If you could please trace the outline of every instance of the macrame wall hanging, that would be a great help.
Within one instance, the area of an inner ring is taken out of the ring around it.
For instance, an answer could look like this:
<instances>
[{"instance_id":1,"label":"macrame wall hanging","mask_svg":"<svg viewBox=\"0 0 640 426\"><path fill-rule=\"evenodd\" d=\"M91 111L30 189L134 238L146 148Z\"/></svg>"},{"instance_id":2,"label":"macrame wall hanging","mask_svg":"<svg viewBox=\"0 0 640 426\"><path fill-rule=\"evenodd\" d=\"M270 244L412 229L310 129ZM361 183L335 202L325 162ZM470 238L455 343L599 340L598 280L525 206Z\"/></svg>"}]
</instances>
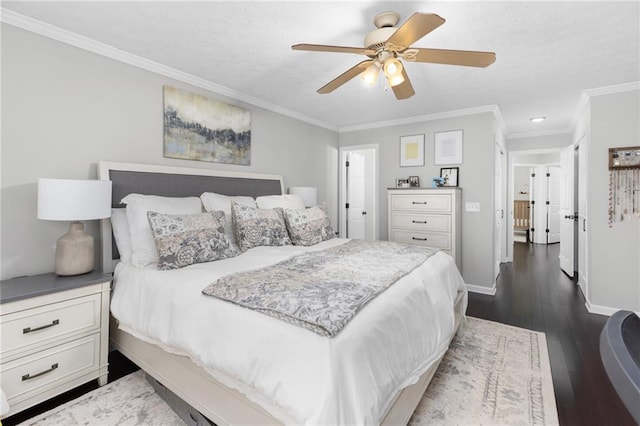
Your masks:
<instances>
[{"instance_id":1,"label":"macrame wall hanging","mask_svg":"<svg viewBox=\"0 0 640 426\"><path fill-rule=\"evenodd\" d=\"M640 146L633 147L609 148L609 226L611 227L613 223L634 218L640 218Z\"/></svg>"}]
</instances>

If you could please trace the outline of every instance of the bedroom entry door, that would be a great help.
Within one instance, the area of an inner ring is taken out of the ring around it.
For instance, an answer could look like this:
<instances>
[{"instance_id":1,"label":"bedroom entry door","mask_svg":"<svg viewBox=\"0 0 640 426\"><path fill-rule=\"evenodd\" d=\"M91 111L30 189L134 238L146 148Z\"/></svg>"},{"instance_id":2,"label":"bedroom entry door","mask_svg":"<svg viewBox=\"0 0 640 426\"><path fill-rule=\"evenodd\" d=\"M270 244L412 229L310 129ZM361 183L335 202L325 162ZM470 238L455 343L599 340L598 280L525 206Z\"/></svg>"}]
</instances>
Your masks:
<instances>
[{"instance_id":1,"label":"bedroom entry door","mask_svg":"<svg viewBox=\"0 0 640 426\"><path fill-rule=\"evenodd\" d=\"M574 277L574 220L575 216L574 205L574 146L569 146L561 151L560 202L560 252L559 257L561 269L570 277Z\"/></svg>"},{"instance_id":2,"label":"bedroom entry door","mask_svg":"<svg viewBox=\"0 0 640 426\"><path fill-rule=\"evenodd\" d=\"M341 147L341 193L340 197L341 221L341 227L340 231L341 237L354 239L371 240L377 239L377 173L376 169L377 161L377 146L357 147Z\"/></svg>"}]
</instances>

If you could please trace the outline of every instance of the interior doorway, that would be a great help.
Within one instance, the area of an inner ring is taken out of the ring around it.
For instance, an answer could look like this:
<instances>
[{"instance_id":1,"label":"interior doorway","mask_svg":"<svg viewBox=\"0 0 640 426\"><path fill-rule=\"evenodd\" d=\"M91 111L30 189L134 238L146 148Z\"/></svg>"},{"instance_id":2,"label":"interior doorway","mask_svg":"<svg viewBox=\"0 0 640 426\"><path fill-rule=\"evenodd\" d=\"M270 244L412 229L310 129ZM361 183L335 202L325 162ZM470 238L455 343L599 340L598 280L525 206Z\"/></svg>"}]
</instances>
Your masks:
<instances>
[{"instance_id":1,"label":"interior doorway","mask_svg":"<svg viewBox=\"0 0 640 426\"><path fill-rule=\"evenodd\" d=\"M560 241L560 213L559 208L561 187L560 180L560 148L551 149L524 151L513 151L509 153L509 170L507 203L509 207L506 226L507 234L507 260L512 261L514 252L513 245L517 243L552 244Z\"/></svg>"},{"instance_id":2,"label":"interior doorway","mask_svg":"<svg viewBox=\"0 0 640 426\"><path fill-rule=\"evenodd\" d=\"M378 145L374 144L340 148L340 237L368 240L377 240L378 233Z\"/></svg>"}]
</instances>

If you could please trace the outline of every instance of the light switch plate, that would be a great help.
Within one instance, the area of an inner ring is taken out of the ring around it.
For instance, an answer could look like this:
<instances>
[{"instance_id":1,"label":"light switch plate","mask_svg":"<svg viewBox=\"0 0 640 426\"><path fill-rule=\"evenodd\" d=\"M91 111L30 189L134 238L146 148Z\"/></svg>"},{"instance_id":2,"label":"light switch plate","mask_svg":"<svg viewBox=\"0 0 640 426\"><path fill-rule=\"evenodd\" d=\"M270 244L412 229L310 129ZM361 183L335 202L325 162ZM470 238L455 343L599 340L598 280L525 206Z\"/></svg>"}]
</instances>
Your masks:
<instances>
[{"instance_id":1,"label":"light switch plate","mask_svg":"<svg viewBox=\"0 0 640 426\"><path fill-rule=\"evenodd\" d=\"M465 207L465 211L470 212L480 212L480 203L478 202L466 202Z\"/></svg>"}]
</instances>

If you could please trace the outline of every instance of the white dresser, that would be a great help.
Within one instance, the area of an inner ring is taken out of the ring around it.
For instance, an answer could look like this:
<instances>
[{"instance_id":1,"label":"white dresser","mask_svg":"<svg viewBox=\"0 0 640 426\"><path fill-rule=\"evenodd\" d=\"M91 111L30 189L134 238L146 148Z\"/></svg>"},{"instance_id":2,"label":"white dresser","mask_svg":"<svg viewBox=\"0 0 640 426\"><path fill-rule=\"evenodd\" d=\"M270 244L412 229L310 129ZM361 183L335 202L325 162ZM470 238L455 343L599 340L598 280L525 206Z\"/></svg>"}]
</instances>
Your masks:
<instances>
[{"instance_id":1,"label":"white dresser","mask_svg":"<svg viewBox=\"0 0 640 426\"><path fill-rule=\"evenodd\" d=\"M59 277L54 274L46 274L13 279L0 282L0 384L9 402L10 410L3 418L14 414L93 379L98 379L100 385L107 384L108 325L110 284L112 277L98 271L74 277Z\"/></svg>"},{"instance_id":2,"label":"white dresser","mask_svg":"<svg viewBox=\"0 0 640 426\"><path fill-rule=\"evenodd\" d=\"M442 249L454 258L458 268L462 273L461 250L461 188L438 188L428 189L388 189L388 240L430 246Z\"/></svg>"}]
</instances>

